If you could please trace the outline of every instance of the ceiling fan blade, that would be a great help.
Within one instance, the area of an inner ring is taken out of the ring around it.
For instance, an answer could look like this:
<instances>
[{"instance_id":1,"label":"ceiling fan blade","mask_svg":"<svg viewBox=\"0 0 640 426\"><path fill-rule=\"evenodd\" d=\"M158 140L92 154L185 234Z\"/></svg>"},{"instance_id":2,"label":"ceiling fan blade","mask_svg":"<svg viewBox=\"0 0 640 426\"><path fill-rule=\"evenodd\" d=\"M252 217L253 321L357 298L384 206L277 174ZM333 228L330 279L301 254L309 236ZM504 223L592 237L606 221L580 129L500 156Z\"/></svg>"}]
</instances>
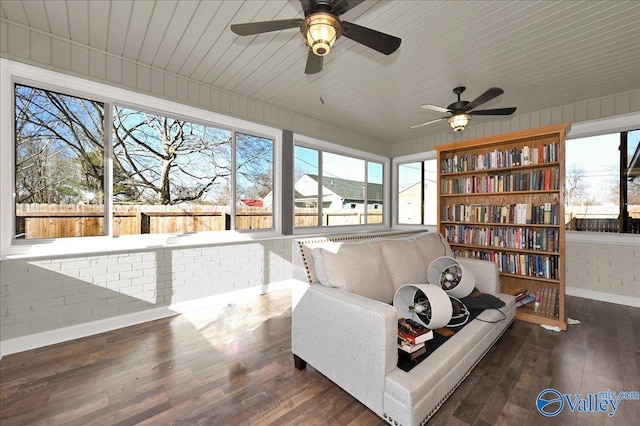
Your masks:
<instances>
[{"instance_id":1,"label":"ceiling fan blade","mask_svg":"<svg viewBox=\"0 0 640 426\"><path fill-rule=\"evenodd\" d=\"M414 125L411 126L412 130L414 128L418 128L423 126L438 122L450 118L448 117L443 117L441 118L425 122L420 124Z\"/></svg>"},{"instance_id":2,"label":"ceiling fan blade","mask_svg":"<svg viewBox=\"0 0 640 426\"><path fill-rule=\"evenodd\" d=\"M309 50L305 70L305 74L313 74L317 73L321 71L323 67L323 57L314 54L313 51Z\"/></svg>"},{"instance_id":3,"label":"ceiling fan blade","mask_svg":"<svg viewBox=\"0 0 640 426\"><path fill-rule=\"evenodd\" d=\"M299 28L303 21L304 20L297 18L299 19L293 19L269 21L245 23L241 24L231 24L230 29L237 34L243 36L288 29L293 28Z\"/></svg>"},{"instance_id":4,"label":"ceiling fan blade","mask_svg":"<svg viewBox=\"0 0 640 426\"><path fill-rule=\"evenodd\" d=\"M508 115L512 114L516 111L516 107L511 107L509 108L488 109L486 110L478 110L469 112L469 114L474 115Z\"/></svg>"},{"instance_id":5,"label":"ceiling fan blade","mask_svg":"<svg viewBox=\"0 0 640 426\"><path fill-rule=\"evenodd\" d=\"M467 112L492 99L504 93L504 91L500 88L493 87L489 89L481 95L474 100L467 104L463 109L464 112Z\"/></svg>"},{"instance_id":6,"label":"ceiling fan blade","mask_svg":"<svg viewBox=\"0 0 640 426\"><path fill-rule=\"evenodd\" d=\"M384 54L388 55L396 51L399 47L401 43L401 39L394 36L383 33L348 22L343 21L343 35L348 38Z\"/></svg>"},{"instance_id":7,"label":"ceiling fan blade","mask_svg":"<svg viewBox=\"0 0 640 426\"><path fill-rule=\"evenodd\" d=\"M420 108L436 111L437 112L446 113L450 112L450 110L446 108L434 105L428 104L422 104L424 105L420 105Z\"/></svg>"},{"instance_id":8,"label":"ceiling fan blade","mask_svg":"<svg viewBox=\"0 0 640 426\"><path fill-rule=\"evenodd\" d=\"M337 15L340 15L350 10L364 1L365 0L334 0L332 6L332 12Z\"/></svg>"}]
</instances>

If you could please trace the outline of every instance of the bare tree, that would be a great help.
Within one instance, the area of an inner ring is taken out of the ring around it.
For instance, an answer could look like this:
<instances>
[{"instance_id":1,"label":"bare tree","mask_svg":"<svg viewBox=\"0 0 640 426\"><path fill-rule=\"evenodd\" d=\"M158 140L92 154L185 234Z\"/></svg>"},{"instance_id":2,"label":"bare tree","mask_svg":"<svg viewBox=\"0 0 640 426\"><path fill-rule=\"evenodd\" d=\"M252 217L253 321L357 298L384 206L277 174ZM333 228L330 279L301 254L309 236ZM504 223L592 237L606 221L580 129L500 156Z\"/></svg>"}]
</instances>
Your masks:
<instances>
[{"instance_id":1,"label":"bare tree","mask_svg":"<svg viewBox=\"0 0 640 426\"><path fill-rule=\"evenodd\" d=\"M232 160L233 132L184 120L114 106L112 124L113 161L112 190L115 201L151 204L176 204L184 202L210 203L221 198L228 187L233 171ZM75 203L84 201L88 193L95 202L103 203L105 163L105 143L104 138L105 108L102 103L45 90L17 85L16 90L16 188L19 202ZM273 141L260 137L238 133L236 137L236 169L237 187L258 194L268 193L272 186L271 172L273 164Z\"/></svg>"},{"instance_id":2,"label":"bare tree","mask_svg":"<svg viewBox=\"0 0 640 426\"><path fill-rule=\"evenodd\" d=\"M566 196L569 205L579 205L585 201L587 196L586 191L587 187L586 182L586 175L584 169L572 164L566 175Z\"/></svg>"},{"instance_id":3,"label":"bare tree","mask_svg":"<svg viewBox=\"0 0 640 426\"><path fill-rule=\"evenodd\" d=\"M133 188L136 193L137 200L127 199L123 200L155 204L174 204L190 201L203 200L205 196L220 180L228 178L231 174L230 156L231 144L231 132L185 121L142 112L116 106L113 125L114 143L114 162L128 175L128 181L122 184Z\"/></svg>"},{"instance_id":4,"label":"bare tree","mask_svg":"<svg viewBox=\"0 0 640 426\"><path fill-rule=\"evenodd\" d=\"M51 203L73 203L81 201L84 193L94 193L98 198L102 196L104 175L103 156L103 127L104 107L101 103L16 84L15 94L16 104L16 191L18 202Z\"/></svg>"}]
</instances>

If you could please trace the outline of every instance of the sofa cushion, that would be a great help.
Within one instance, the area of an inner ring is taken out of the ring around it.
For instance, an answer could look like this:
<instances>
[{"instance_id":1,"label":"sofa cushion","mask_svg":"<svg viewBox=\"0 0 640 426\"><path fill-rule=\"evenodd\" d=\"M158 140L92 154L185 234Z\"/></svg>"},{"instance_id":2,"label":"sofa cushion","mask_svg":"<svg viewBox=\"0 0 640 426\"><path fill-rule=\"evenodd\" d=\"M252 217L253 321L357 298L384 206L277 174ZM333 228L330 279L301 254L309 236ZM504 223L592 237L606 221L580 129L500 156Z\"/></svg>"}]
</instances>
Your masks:
<instances>
[{"instance_id":1,"label":"sofa cushion","mask_svg":"<svg viewBox=\"0 0 640 426\"><path fill-rule=\"evenodd\" d=\"M432 261L441 256L449 256L453 257L453 252L445 238L441 236L441 234L433 232L426 232L411 237L407 240L415 241L419 250L422 253L425 264L425 268L428 268Z\"/></svg>"},{"instance_id":2,"label":"sofa cushion","mask_svg":"<svg viewBox=\"0 0 640 426\"><path fill-rule=\"evenodd\" d=\"M375 244L358 242L337 244L327 247L314 248L312 252L316 276L322 285L339 288L346 291L386 303L392 303L394 292L391 275L383 257L381 247Z\"/></svg>"},{"instance_id":3,"label":"sofa cushion","mask_svg":"<svg viewBox=\"0 0 640 426\"><path fill-rule=\"evenodd\" d=\"M427 266L424 262L423 256L417 244L414 240L405 239L391 240L386 239L373 242L371 244L380 245L384 259L389 269L394 292L404 285L409 284L424 284L428 282L427 277Z\"/></svg>"}]
</instances>

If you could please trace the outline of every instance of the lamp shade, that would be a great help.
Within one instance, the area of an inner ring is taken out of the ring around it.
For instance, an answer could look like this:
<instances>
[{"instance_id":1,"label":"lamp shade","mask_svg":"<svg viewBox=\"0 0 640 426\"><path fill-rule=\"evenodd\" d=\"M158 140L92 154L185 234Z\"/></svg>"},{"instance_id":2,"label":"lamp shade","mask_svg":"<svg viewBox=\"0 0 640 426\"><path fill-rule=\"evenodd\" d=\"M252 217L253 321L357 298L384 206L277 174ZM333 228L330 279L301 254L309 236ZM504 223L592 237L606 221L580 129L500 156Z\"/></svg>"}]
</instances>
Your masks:
<instances>
[{"instance_id":1,"label":"lamp shade","mask_svg":"<svg viewBox=\"0 0 640 426\"><path fill-rule=\"evenodd\" d=\"M427 275L429 283L440 287L449 295L458 298L463 298L468 296L473 290L475 286L475 278L472 272L464 268L455 258L448 256L441 256L432 261L427 271Z\"/></svg>"},{"instance_id":2,"label":"lamp shade","mask_svg":"<svg viewBox=\"0 0 640 426\"><path fill-rule=\"evenodd\" d=\"M398 317L413 319L430 329L436 329L441 328L447 325L451 319L452 315L452 305L448 295L438 286L429 284L408 284L399 288L395 293L393 304L398 313Z\"/></svg>"}]
</instances>

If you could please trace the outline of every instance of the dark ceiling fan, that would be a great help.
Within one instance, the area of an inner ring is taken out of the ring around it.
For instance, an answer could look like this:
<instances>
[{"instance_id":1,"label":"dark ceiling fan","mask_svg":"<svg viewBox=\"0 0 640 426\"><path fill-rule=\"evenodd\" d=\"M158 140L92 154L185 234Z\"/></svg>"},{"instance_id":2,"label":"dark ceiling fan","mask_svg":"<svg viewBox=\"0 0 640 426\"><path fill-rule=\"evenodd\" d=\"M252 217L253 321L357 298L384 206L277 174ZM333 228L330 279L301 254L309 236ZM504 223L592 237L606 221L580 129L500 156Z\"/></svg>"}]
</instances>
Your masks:
<instances>
[{"instance_id":1,"label":"dark ceiling fan","mask_svg":"<svg viewBox=\"0 0 640 426\"><path fill-rule=\"evenodd\" d=\"M229 27L233 32L241 36L250 35L299 27L307 45L310 48L305 69L305 74L312 74L320 72L323 66L323 58L331 49L338 38L342 35L368 47L387 55L396 51L400 45L402 39L345 21L341 21L338 17L359 4L365 0L300 0L305 18L257 22L238 24L233 24Z\"/></svg>"},{"instance_id":2,"label":"dark ceiling fan","mask_svg":"<svg viewBox=\"0 0 640 426\"><path fill-rule=\"evenodd\" d=\"M458 100L445 108L439 106L428 104L424 104L419 107L442 113L449 113L450 115L411 126L411 128L417 128L447 119L450 125L454 131L462 131L470 121L472 115L509 115L515 112L516 107L480 110L473 109L504 93L503 89L494 87L489 89L481 95L471 102L461 100L460 96L464 92L466 88L461 86L453 89L453 92L458 96Z\"/></svg>"}]
</instances>

